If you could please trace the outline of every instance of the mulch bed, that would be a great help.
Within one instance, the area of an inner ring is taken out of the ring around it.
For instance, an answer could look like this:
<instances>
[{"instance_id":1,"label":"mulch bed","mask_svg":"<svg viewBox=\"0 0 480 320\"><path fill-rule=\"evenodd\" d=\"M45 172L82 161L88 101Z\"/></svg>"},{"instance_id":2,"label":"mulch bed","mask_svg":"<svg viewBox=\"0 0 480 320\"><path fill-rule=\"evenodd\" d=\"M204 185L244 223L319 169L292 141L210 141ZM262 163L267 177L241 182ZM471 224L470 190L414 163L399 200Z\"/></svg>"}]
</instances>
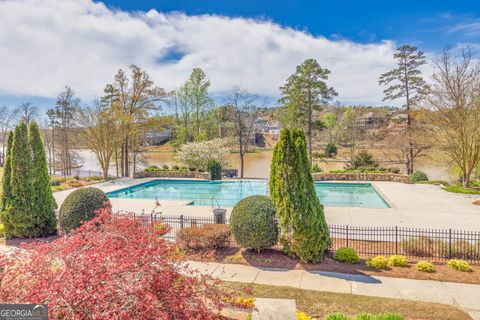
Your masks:
<instances>
[{"instance_id":1,"label":"mulch bed","mask_svg":"<svg viewBox=\"0 0 480 320\"><path fill-rule=\"evenodd\" d=\"M254 251L238 247L228 247L211 251L187 251L186 258L190 260L206 262L214 262L247 265L266 268L295 269L313 271L321 271L378 276L427 280L443 281L473 284L480 284L480 266L476 265L472 265L473 272L462 272L454 270L448 267L446 262L434 262L435 272L431 273L423 272L416 270L414 263L417 261L410 261L409 267L393 267L386 270L377 270L366 266L363 259L357 264L350 264L337 262L329 255L320 263L304 263L299 260L290 257L279 250L271 249L258 253Z\"/></svg>"}]
</instances>

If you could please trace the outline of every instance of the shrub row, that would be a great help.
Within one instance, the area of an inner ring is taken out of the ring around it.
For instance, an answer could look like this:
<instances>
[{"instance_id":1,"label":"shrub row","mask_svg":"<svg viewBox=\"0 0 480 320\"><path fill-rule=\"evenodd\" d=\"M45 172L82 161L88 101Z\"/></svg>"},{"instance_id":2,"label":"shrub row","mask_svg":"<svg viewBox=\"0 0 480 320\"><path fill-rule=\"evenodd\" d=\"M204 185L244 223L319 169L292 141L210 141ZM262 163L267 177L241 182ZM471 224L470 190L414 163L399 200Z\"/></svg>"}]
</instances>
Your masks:
<instances>
[{"instance_id":1,"label":"shrub row","mask_svg":"<svg viewBox=\"0 0 480 320\"><path fill-rule=\"evenodd\" d=\"M393 255L388 258L381 256L370 257L366 262L367 266L377 269L387 269L388 266L393 267L408 267L408 262L406 256L400 255ZM356 251L352 248L347 247L343 247L336 250L333 257L336 261L355 264L360 260ZM450 268L458 271L467 272L471 271L472 269L470 265L467 261L459 259L450 259L447 264ZM415 266L418 271L427 272L434 272L434 268L433 264L427 261L418 261Z\"/></svg>"},{"instance_id":2,"label":"shrub row","mask_svg":"<svg viewBox=\"0 0 480 320\"><path fill-rule=\"evenodd\" d=\"M192 172L197 171L197 168L188 168L184 166L180 167L177 165L175 165L170 168L169 166L165 165L164 165L161 167L156 166L155 164L144 169L144 171L149 172L157 172L176 171L186 172L190 171Z\"/></svg>"}]
</instances>

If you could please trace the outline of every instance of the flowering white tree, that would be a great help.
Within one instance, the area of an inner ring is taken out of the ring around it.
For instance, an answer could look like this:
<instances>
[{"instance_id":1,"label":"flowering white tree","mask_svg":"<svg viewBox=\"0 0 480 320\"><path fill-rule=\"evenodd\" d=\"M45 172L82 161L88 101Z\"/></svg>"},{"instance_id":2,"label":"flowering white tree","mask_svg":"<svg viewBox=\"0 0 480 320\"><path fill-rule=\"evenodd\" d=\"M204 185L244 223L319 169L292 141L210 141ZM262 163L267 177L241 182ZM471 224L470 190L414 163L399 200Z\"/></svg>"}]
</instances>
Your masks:
<instances>
[{"instance_id":1,"label":"flowering white tree","mask_svg":"<svg viewBox=\"0 0 480 320\"><path fill-rule=\"evenodd\" d=\"M189 167L206 170L208 163L212 160L219 161L224 168L229 164L228 157L229 152L226 146L226 142L221 139L212 139L214 140L197 142L187 143L181 146L176 156L178 161Z\"/></svg>"}]
</instances>

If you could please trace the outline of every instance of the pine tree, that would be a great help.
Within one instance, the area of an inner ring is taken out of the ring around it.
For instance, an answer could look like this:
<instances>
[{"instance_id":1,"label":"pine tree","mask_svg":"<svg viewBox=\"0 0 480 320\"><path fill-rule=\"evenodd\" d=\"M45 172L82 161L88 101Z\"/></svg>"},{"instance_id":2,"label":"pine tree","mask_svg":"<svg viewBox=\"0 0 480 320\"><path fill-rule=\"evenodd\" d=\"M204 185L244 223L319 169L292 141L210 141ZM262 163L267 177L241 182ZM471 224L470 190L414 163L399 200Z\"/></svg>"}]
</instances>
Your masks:
<instances>
[{"instance_id":1,"label":"pine tree","mask_svg":"<svg viewBox=\"0 0 480 320\"><path fill-rule=\"evenodd\" d=\"M287 251L296 255L304 262L317 262L322 260L330 242L329 234L323 211L323 207L320 203L314 189L314 182L310 172L311 168L308 156L305 136L302 130L296 129L283 129L280 139L275 148L272 163L270 185L270 193L274 204L277 208L277 214L282 230L282 243ZM285 240L291 234L290 241Z\"/></svg>"},{"instance_id":2,"label":"pine tree","mask_svg":"<svg viewBox=\"0 0 480 320\"><path fill-rule=\"evenodd\" d=\"M11 187L10 183L11 173L11 150L13 139L13 132L9 132L6 149L4 160L4 168L2 180L3 193L2 194L0 208L1 220L4 225L5 229L5 235L8 239L9 236L8 231L12 230L11 224L9 224L9 220L7 219L6 210L9 201L11 197Z\"/></svg>"},{"instance_id":3,"label":"pine tree","mask_svg":"<svg viewBox=\"0 0 480 320\"><path fill-rule=\"evenodd\" d=\"M39 128L36 123L30 123L28 130L29 144L32 152L33 172L32 180L34 189L33 198L33 207L34 233L35 236L47 236L55 233L57 223L55 213L55 208L57 207L51 188L50 178L48 172L48 165L44 146L41 137Z\"/></svg>"},{"instance_id":4,"label":"pine tree","mask_svg":"<svg viewBox=\"0 0 480 320\"><path fill-rule=\"evenodd\" d=\"M14 129L13 140L10 153L11 168L10 187L10 199L7 199L6 215L7 225L5 225L7 234L11 237L25 237L32 236L34 223L32 223L33 201L33 195L34 191L32 178L33 174L32 165L32 156L31 149L28 142L28 130L26 124L22 122Z\"/></svg>"}]
</instances>

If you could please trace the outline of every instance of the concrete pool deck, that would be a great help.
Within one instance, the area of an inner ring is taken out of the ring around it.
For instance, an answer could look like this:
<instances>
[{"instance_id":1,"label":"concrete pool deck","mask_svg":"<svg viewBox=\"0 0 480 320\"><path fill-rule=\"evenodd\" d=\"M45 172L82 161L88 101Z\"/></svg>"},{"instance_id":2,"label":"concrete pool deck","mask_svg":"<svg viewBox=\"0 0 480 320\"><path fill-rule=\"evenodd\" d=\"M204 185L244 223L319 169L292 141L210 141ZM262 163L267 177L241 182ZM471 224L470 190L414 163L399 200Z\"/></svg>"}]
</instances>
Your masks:
<instances>
[{"instance_id":1,"label":"concrete pool deck","mask_svg":"<svg viewBox=\"0 0 480 320\"><path fill-rule=\"evenodd\" d=\"M470 230L480 231L480 207L472 204L473 198L469 196L451 193L444 191L439 187L434 185L412 184L407 184L392 182L370 182L389 204L392 208L325 207L326 220L330 224L361 226L398 226L424 228ZM200 206L188 205L191 201L178 201L160 200L161 206L160 211L167 215L176 215L212 217L212 208L208 206ZM113 198L111 200L114 211L127 211L139 214L143 211L148 215L155 206L155 201L142 199L131 199ZM134 179L125 178L97 184L92 186L107 192L113 191L154 180L156 178ZM53 193L59 207L63 201L74 189ZM228 216L232 208L226 208Z\"/></svg>"}]
</instances>

